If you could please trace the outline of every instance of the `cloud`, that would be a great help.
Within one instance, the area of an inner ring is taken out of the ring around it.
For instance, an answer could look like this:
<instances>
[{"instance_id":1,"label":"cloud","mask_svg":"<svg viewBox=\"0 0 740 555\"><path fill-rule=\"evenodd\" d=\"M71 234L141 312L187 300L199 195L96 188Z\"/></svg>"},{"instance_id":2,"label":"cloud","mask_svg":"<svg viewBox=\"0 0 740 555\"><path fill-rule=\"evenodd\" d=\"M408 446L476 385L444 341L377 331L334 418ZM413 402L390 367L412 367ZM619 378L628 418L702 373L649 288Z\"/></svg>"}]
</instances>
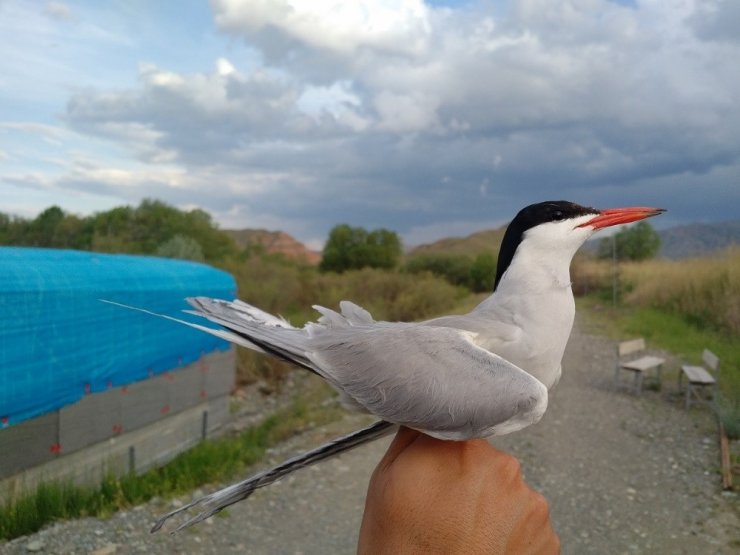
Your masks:
<instances>
[{"instance_id":1,"label":"cloud","mask_svg":"<svg viewBox=\"0 0 740 555\"><path fill-rule=\"evenodd\" d=\"M222 29L237 34L250 36L250 41L269 49L272 41L278 36L287 42L292 42L320 50L332 51L344 56L355 55L362 47L381 51L389 54L412 55L425 50L430 33L427 8L421 0L357 0L353 2L338 2L334 0L315 0L308 2L297 0L260 0L248 2L237 0L214 0L213 5L216 24Z\"/></svg>"},{"instance_id":2,"label":"cloud","mask_svg":"<svg viewBox=\"0 0 740 555\"><path fill-rule=\"evenodd\" d=\"M731 2L704 3L687 0L679 6L655 0L645 0L635 5L593 0L520 0L497 8L475 3L459 9L429 7L419 1L310 2L217 0L212 3L216 26L263 53L263 64L244 66L238 58L217 57L210 71L180 71L142 63L136 87L79 91L69 99L64 117L69 128L125 147L141 167L127 186L102 173L70 174L60 180L60 186L94 189L97 182L108 191L138 191L185 203L198 201L236 226L235 216L282 223L282 227L315 239L339 222L391 227L413 238L472 222L500 221L527 203L548 198L571 198L588 203L615 204L665 194L675 182L671 201L682 205L677 193L702 184L721 195L724 189L715 182L739 165L740 83L734 60L740 59L740 45L728 39L730 30L740 33ZM690 213L686 202L679 210Z\"/></svg>"},{"instance_id":3,"label":"cloud","mask_svg":"<svg viewBox=\"0 0 740 555\"><path fill-rule=\"evenodd\" d=\"M70 7L65 3L54 1L46 3L45 10L46 14L53 19L67 22L75 20L75 17Z\"/></svg>"},{"instance_id":4,"label":"cloud","mask_svg":"<svg viewBox=\"0 0 740 555\"><path fill-rule=\"evenodd\" d=\"M740 3L730 0L706 0L696 5L696 10L688 21L693 27L698 37L704 40L740 42L738 31L740 27Z\"/></svg>"},{"instance_id":5,"label":"cloud","mask_svg":"<svg viewBox=\"0 0 740 555\"><path fill-rule=\"evenodd\" d=\"M69 136L69 132L65 129L61 127L53 125L26 121L6 121L0 123L0 131L6 130L17 131L26 134L38 136L47 141L53 143L58 143L66 137Z\"/></svg>"}]
</instances>

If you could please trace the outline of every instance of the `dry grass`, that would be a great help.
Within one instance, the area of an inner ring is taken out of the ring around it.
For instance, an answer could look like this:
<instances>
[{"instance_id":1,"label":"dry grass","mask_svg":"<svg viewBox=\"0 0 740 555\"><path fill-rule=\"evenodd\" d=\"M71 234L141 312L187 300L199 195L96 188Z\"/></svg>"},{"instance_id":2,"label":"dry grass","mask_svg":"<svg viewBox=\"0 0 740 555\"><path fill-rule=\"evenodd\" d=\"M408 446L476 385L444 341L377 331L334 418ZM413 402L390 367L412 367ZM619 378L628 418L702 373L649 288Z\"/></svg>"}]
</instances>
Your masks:
<instances>
[{"instance_id":1,"label":"dry grass","mask_svg":"<svg viewBox=\"0 0 740 555\"><path fill-rule=\"evenodd\" d=\"M631 304L661 308L683 315L696 324L715 328L735 336L740 335L740 247L733 247L713 256L679 261L656 260L639 263L624 264L622 274L628 292L624 299Z\"/></svg>"},{"instance_id":2,"label":"dry grass","mask_svg":"<svg viewBox=\"0 0 740 555\"><path fill-rule=\"evenodd\" d=\"M578 253L574 259L571 266L571 275L573 291L576 296L581 296L596 293L602 293L611 295L611 288L613 271L611 261L598 260L593 257Z\"/></svg>"},{"instance_id":3,"label":"dry grass","mask_svg":"<svg viewBox=\"0 0 740 555\"><path fill-rule=\"evenodd\" d=\"M740 247L732 247L711 256L677 261L659 259L640 262L624 262L619 264L619 284L620 298L626 305L656 308L669 311L682 316L699 327L709 327L730 335L740 335ZM584 260L575 261L573 268L574 288L577 294L599 292L606 296L611 296L613 270L610 261Z\"/></svg>"}]
</instances>

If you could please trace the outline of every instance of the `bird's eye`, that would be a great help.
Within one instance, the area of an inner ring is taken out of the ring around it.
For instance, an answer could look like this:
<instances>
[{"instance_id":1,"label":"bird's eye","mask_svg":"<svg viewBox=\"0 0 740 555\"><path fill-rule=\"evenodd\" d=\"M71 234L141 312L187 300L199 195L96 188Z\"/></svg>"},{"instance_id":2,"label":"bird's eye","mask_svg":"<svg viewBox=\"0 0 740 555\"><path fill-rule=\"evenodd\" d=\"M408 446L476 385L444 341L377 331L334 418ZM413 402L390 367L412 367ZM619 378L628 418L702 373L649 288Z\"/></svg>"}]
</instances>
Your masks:
<instances>
[{"instance_id":1,"label":"bird's eye","mask_svg":"<svg viewBox=\"0 0 740 555\"><path fill-rule=\"evenodd\" d=\"M564 217L564 215L562 211L557 210L552 213L552 219L555 220L562 220Z\"/></svg>"}]
</instances>

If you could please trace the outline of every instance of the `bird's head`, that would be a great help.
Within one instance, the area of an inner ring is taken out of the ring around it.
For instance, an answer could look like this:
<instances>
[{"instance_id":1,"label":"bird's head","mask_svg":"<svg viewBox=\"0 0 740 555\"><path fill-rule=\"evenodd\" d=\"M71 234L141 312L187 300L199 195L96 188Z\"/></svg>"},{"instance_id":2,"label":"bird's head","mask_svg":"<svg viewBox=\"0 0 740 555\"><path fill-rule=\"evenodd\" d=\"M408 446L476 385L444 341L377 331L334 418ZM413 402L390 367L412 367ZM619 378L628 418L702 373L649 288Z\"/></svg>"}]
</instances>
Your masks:
<instances>
[{"instance_id":1,"label":"bird's head","mask_svg":"<svg viewBox=\"0 0 740 555\"><path fill-rule=\"evenodd\" d=\"M543 257L555 257L569 264L576 251L594 232L607 227L638 221L662 213L664 209L644 207L614 208L601 210L566 201L547 201L524 207L509 224L502 241L498 262L494 290L504 273L511 263L518 249L527 248Z\"/></svg>"}]
</instances>

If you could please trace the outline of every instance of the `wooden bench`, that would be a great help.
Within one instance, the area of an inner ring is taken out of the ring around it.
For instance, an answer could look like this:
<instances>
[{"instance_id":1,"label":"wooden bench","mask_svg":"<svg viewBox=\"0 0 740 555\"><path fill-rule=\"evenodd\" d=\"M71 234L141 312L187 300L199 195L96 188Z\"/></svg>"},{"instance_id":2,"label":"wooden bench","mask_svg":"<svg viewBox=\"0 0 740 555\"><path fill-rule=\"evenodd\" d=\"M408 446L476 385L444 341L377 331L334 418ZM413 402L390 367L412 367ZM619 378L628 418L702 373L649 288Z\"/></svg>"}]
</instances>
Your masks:
<instances>
[{"instance_id":1,"label":"wooden bench","mask_svg":"<svg viewBox=\"0 0 740 555\"><path fill-rule=\"evenodd\" d=\"M617 360L615 370L615 386L620 387L620 371L626 371L634 373L633 391L636 395L640 395L642 390L644 375L649 370L656 369L656 380L660 388L661 381L661 372L665 359L654 356L642 354L646 351L645 341L641 338L617 343ZM624 357L629 357L626 361Z\"/></svg>"},{"instance_id":2,"label":"wooden bench","mask_svg":"<svg viewBox=\"0 0 740 555\"><path fill-rule=\"evenodd\" d=\"M720 359L713 353L705 348L702 355L702 360L711 371L711 373L706 368L701 366L683 365L679 377L679 388L682 389L682 379L685 374L687 380L685 406L688 411L691 404L691 399L693 395L699 402L705 402L700 392L708 387L714 389L716 388L719 369Z\"/></svg>"}]
</instances>

